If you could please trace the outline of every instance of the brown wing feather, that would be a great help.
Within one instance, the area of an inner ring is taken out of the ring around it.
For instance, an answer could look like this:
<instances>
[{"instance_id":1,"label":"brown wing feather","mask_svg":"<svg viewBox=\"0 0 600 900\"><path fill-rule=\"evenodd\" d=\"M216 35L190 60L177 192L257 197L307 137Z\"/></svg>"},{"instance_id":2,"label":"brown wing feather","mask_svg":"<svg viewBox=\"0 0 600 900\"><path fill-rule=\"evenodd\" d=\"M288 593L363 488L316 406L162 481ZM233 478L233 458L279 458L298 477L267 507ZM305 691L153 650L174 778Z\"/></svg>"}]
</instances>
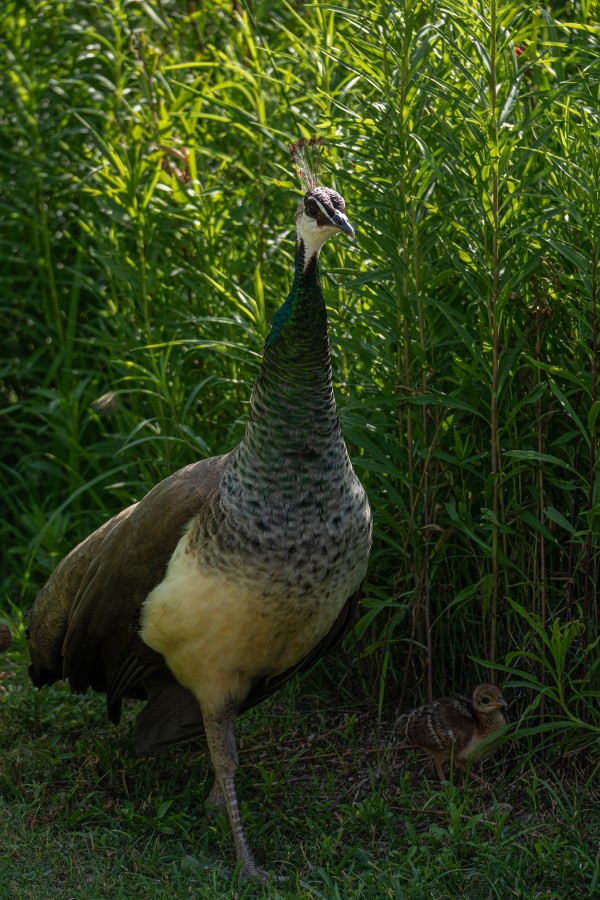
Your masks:
<instances>
[{"instance_id":1,"label":"brown wing feather","mask_svg":"<svg viewBox=\"0 0 600 900\"><path fill-rule=\"evenodd\" d=\"M100 691L107 691L111 719L118 720L121 696L145 696L143 681L163 667L166 678L171 678L161 657L145 646L137 634L139 611L146 596L164 577L168 561L187 524L218 488L226 456L200 461L177 472L159 484L138 503L116 516L74 549L57 568L38 597L31 611L30 634L33 679L36 684L49 683L60 678L68 678L74 691L85 691L89 685Z\"/></svg>"},{"instance_id":2,"label":"brown wing feather","mask_svg":"<svg viewBox=\"0 0 600 900\"><path fill-rule=\"evenodd\" d=\"M478 722L472 705L466 698L456 695L450 698L441 698L400 717L398 724L404 731L407 740L434 756L442 758L450 756L453 747L458 750L467 745L476 730Z\"/></svg>"},{"instance_id":3,"label":"brown wing feather","mask_svg":"<svg viewBox=\"0 0 600 900\"><path fill-rule=\"evenodd\" d=\"M94 532L78 545L62 560L38 595L29 613L29 633L32 664L30 671L35 684L39 686L50 683L62 677L62 646L68 626L73 604L80 588L81 582L89 566L93 564L105 537L125 518L130 514L134 507L130 506L114 517Z\"/></svg>"}]
</instances>

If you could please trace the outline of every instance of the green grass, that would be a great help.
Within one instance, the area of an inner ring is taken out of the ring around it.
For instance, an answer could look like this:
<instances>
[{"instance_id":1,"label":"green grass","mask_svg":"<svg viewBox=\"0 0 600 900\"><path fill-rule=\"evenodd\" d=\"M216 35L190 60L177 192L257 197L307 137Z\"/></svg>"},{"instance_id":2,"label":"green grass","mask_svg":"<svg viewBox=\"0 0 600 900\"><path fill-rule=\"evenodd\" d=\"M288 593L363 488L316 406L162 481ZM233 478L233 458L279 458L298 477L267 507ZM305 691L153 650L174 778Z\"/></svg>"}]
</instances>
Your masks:
<instances>
[{"instance_id":1,"label":"green grass","mask_svg":"<svg viewBox=\"0 0 600 900\"><path fill-rule=\"evenodd\" d=\"M306 679L299 693L296 685L237 723L240 758L239 790L245 824L259 863L288 880L269 887L237 886L232 842L226 818L208 819L202 806L213 780L203 746L175 748L149 760L134 756L131 728L137 705L131 702L118 729L106 723L104 697L73 697L64 685L36 692L27 681L23 640L3 658L5 691L0 698L0 836L3 898L176 898L191 895L208 898L235 896L449 898L467 895L474 898L538 898L589 897L599 890L600 793L593 769L583 758L548 753L528 754L524 743L505 744L485 767L490 789L472 785L465 792L450 784L439 788L430 762L394 741L390 707L379 721L372 704L356 702L356 685L344 677L340 660L324 677Z\"/></svg>"}]
</instances>

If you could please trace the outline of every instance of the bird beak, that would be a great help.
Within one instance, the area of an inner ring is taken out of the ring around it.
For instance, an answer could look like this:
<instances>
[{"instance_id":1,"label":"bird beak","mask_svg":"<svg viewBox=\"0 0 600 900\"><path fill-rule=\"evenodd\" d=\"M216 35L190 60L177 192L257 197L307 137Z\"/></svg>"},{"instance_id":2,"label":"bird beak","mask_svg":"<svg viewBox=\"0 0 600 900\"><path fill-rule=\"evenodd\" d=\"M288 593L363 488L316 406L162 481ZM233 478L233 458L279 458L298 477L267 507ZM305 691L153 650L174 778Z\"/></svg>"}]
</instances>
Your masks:
<instances>
[{"instance_id":1,"label":"bird beak","mask_svg":"<svg viewBox=\"0 0 600 900\"><path fill-rule=\"evenodd\" d=\"M337 210L336 211L329 221L341 231L347 234L351 239L355 237L355 233L345 214Z\"/></svg>"},{"instance_id":2,"label":"bird beak","mask_svg":"<svg viewBox=\"0 0 600 900\"><path fill-rule=\"evenodd\" d=\"M496 706L499 707L507 707L507 704L505 700L501 696L497 698L496 702Z\"/></svg>"}]
</instances>

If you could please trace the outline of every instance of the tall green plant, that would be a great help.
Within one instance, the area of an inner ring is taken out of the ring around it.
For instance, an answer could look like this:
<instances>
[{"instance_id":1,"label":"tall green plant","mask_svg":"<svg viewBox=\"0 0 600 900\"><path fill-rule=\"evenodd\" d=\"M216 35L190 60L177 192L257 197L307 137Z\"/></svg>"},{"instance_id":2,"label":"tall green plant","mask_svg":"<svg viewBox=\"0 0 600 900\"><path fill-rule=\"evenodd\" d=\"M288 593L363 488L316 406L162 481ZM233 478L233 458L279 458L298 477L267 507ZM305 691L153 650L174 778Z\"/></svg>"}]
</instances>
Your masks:
<instances>
[{"instance_id":1,"label":"tall green plant","mask_svg":"<svg viewBox=\"0 0 600 900\"><path fill-rule=\"evenodd\" d=\"M2 588L27 606L36 587L70 545L171 471L197 457L230 448L239 437L269 320L290 286L293 203L286 144L300 133L327 137L327 180L343 192L358 233L354 247L331 244L325 251L337 397L343 427L375 512L375 542L357 635L375 698L406 702L492 676L507 653L529 652L533 638L515 602L547 630L557 619L574 624L587 664L596 659L597 597L597 271L599 162L598 39L587 5L541 10L532 3L413 0L344 2L332 8L259 2L244 7L227 2L142 4L103 0L91 4L8 0L3 21L0 156L5 177L0 188L0 316L9 350L0 372L1 421L8 436L0 449L0 479L7 507L2 538L10 550ZM532 661L539 684L552 683L543 658Z\"/></svg>"}]
</instances>

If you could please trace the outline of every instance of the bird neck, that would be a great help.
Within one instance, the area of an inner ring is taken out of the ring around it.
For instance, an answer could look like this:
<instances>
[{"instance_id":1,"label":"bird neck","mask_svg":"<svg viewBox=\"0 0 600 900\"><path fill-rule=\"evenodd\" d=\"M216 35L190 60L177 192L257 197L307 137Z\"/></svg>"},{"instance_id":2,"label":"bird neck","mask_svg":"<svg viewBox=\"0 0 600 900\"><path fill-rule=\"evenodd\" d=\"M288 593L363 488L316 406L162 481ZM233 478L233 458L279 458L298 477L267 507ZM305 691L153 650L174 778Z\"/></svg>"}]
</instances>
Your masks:
<instances>
[{"instance_id":1,"label":"bird neck","mask_svg":"<svg viewBox=\"0 0 600 900\"><path fill-rule=\"evenodd\" d=\"M321 287L318 264L319 249L308 248L304 240L297 236L296 241L294 279L288 296L275 315L271 330L266 340L263 364L270 361L272 357L280 356L286 352L285 345L295 345L305 332L307 326L311 326L309 340L312 344L319 334L324 335L328 357L329 351L327 332L327 318L324 298Z\"/></svg>"},{"instance_id":2,"label":"bird neck","mask_svg":"<svg viewBox=\"0 0 600 900\"><path fill-rule=\"evenodd\" d=\"M479 720L481 732L486 735L493 733L505 724L506 724L506 719L502 710L500 709L496 709L486 713L478 712L477 717Z\"/></svg>"},{"instance_id":3,"label":"bird neck","mask_svg":"<svg viewBox=\"0 0 600 900\"><path fill-rule=\"evenodd\" d=\"M326 308L319 277L318 252L307 253L304 242L298 237L296 245L295 274L289 295L274 317L272 329L266 341L263 360L251 398L251 412L245 436L240 447L240 455L251 454L270 466L277 466L293 459L293 464L301 468L330 453L334 447L344 446L339 425L333 392Z\"/></svg>"}]
</instances>

